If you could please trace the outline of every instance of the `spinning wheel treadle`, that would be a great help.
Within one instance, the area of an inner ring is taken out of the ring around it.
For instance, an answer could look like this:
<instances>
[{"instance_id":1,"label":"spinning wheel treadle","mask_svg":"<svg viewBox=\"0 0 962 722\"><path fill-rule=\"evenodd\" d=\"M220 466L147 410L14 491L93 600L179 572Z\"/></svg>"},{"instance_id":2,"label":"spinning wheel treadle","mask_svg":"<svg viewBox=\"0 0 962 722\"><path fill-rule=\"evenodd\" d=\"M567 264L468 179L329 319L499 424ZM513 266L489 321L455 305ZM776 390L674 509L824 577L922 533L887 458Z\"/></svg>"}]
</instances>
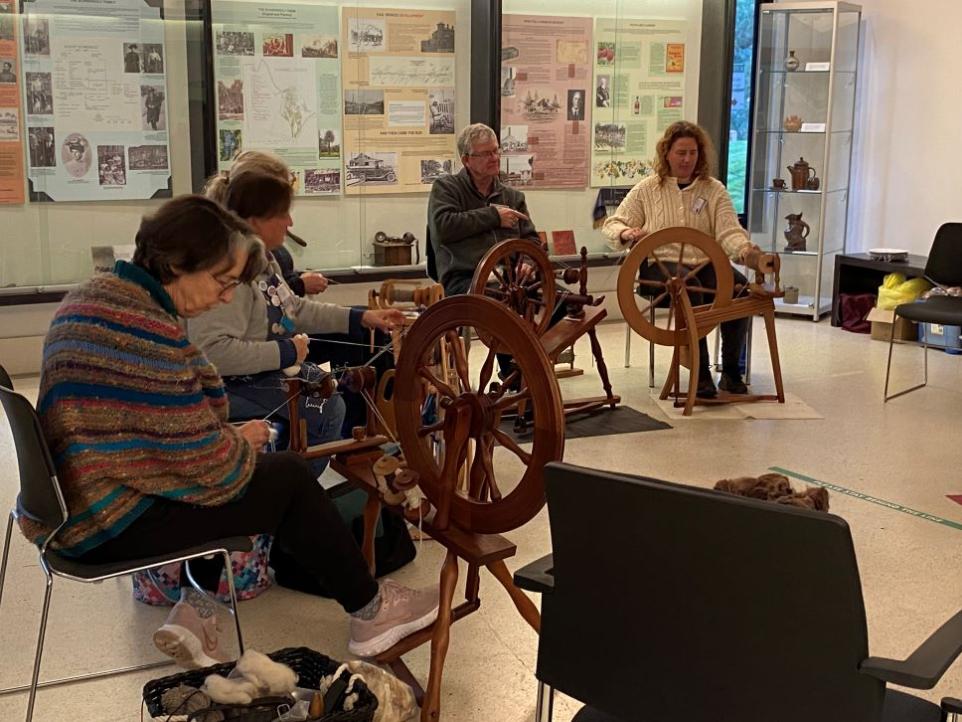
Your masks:
<instances>
[{"instance_id":1,"label":"spinning wheel treadle","mask_svg":"<svg viewBox=\"0 0 962 722\"><path fill-rule=\"evenodd\" d=\"M542 473L545 463L562 458L564 434L560 395L549 361L530 328L504 306L491 299L471 295L448 298L429 308L411 329L399 359L395 381L395 407L398 437L409 468L418 473L422 490L438 511L435 524L443 526L448 519L452 525L474 533L495 534L512 530L532 519L545 504ZM523 450L510 436L499 429L502 414L516 408L523 400L533 411L534 432L530 451ZM462 326L474 327L485 340L477 373L472 374L462 345L456 342ZM495 472L494 455L499 448L524 465L520 480L511 488ZM421 422L424 381L437 391L444 418L431 426ZM457 380L453 385L438 377L434 368L437 347L448 340ZM497 352L513 355L517 369L494 391L487 390L495 370ZM454 487L458 468L469 462L467 491L457 492ZM438 461L431 445L431 434L443 434L445 455ZM474 455L467 463L468 441L473 441Z\"/></svg>"}]
</instances>

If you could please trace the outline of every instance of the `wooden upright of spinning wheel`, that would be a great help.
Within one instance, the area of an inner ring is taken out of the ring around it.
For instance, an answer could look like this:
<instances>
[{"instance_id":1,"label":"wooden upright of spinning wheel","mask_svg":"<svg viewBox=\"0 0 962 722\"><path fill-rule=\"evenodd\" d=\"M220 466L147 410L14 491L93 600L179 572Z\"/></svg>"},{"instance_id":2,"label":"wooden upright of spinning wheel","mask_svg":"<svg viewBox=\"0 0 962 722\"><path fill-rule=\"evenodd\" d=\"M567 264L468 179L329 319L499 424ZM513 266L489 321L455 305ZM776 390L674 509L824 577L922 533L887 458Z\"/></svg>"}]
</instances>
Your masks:
<instances>
[{"instance_id":1,"label":"wooden upright of spinning wheel","mask_svg":"<svg viewBox=\"0 0 962 722\"><path fill-rule=\"evenodd\" d=\"M736 287L731 266L721 246L712 238L696 230L680 227L662 229L647 236L632 248L620 269L618 281L618 299L620 308L629 326L642 337L654 343L673 347L673 354L668 376L659 398L673 397L676 406L685 408L684 415L691 415L694 404L770 401L785 402L774 324L774 298L782 295L778 282L779 258L774 256L774 284L766 287L764 277L758 273L753 283ZM717 399L696 399L700 361L699 341L722 322L749 317L760 314L764 318L772 363L776 395L739 395L720 393ZM696 276L711 266L717 283L714 288L703 287ZM646 259L659 273L655 280L639 279L639 270ZM685 250L692 248L699 250L704 260L694 264L684 263ZM690 368L688 390L679 389L681 364ZM693 306L688 293L698 293L711 299L709 303ZM668 302L667 315L656 316L650 312Z\"/></svg>"},{"instance_id":2,"label":"wooden upright of spinning wheel","mask_svg":"<svg viewBox=\"0 0 962 722\"><path fill-rule=\"evenodd\" d=\"M479 608L480 569L485 568L504 586L522 617L538 632L541 618L534 604L515 586L504 560L516 554L516 546L501 535L531 520L544 506L543 465L563 458L564 434L560 394L549 360L531 328L501 304L480 296L462 295L445 299L428 308L410 328L397 365L395 401L397 432L409 476L416 478L432 509L422 518L409 512L405 515L447 549L441 573L438 620L431 626L408 637L375 658L420 692L420 686L402 660L402 655L430 640L432 650L427 688L422 694L422 722L432 722L440 717L440 684L452 623ZM378 481L368 453L336 456L331 466L368 492L370 502L365 512L366 536L373 536L379 510ZM530 405L534 430L530 449L523 449L499 427L502 417L523 402ZM498 352L513 355L516 366L504 383L491 387ZM459 339L461 327L475 327L482 341L473 349L474 369ZM451 352L455 373L451 383L441 377L438 361L443 345ZM464 602L452 605L461 559L467 564ZM426 395L436 395L442 418L424 419ZM373 565L373 545L365 545L369 563ZM461 476L468 480L464 486L457 484Z\"/></svg>"},{"instance_id":3,"label":"wooden upright of spinning wheel","mask_svg":"<svg viewBox=\"0 0 962 722\"><path fill-rule=\"evenodd\" d=\"M559 356L587 333L605 392L604 396L567 400L563 406L566 415L594 410L606 405L613 408L620 402L620 397L613 394L601 347L594 328L607 316L602 297L595 298L587 294L587 251L582 247L580 268L568 268L559 274L564 283L579 284L578 292L558 292L556 284L555 272L546 252L530 240L516 239L495 244L484 256L474 274L470 291L472 295L486 296L503 304L526 322L539 338L540 344L552 365L558 363ZM565 303L567 314L552 326L552 316L558 303Z\"/></svg>"}]
</instances>

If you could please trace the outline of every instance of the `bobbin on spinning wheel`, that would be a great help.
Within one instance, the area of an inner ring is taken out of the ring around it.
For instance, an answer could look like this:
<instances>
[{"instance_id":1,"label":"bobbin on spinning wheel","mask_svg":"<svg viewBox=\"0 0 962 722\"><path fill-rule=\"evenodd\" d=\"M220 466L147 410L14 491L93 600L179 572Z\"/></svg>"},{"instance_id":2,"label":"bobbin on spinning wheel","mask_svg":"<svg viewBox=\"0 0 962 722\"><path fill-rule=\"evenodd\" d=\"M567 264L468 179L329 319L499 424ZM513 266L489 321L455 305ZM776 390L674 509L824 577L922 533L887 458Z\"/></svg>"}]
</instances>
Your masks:
<instances>
[{"instance_id":1,"label":"bobbin on spinning wheel","mask_svg":"<svg viewBox=\"0 0 962 722\"><path fill-rule=\"evenodd\" d=\"M720 245L709 236L693 229L674 227L652 233L636 244L628 254L619 271L617 287L618 302L623 315L629 326L645 339L664 346L684 346L688 344L688 332L683 329L683 317L678 305L680 288L687 285L688 293L699 293L712 299L705 305L712 309L721 309L731 304L734 290L734 278L730 262ZM709 267L713 268L717 288L702 287L695 276ZM638 279L639 270L646 259L660 277L654 280ZM706 258L695 264L684 264L684 253L692 248L698 249ZM651 310L668 303L668 314L651 320ZM715 327L711 325L699 329L699 338L706 335Z\"/></svg>"},{"instance_id":2,"label":"bobbin on spinning wheel","mask_svg":"<svg viewBox=\"0 0 962 722\"><path fill-rule=\"evenodd\" d=\"M445 299L427 309L409 331L395 373L395 411L399 439L408 467L419 475L421 489L436 508L435 527L449 524L474 533L496 534L516 529L534 517L544 505L543 468L547 462L561 459L564 445L563 417L560 394L550 362L530 327L500 302L479 296L463 295ZM523 401L532 409L534 429L530 451L523 450L512 437L499 428L502 416ZM425 380L438 394L444 417L430 426L422 422L423 389ZM457 381L453 385L438 377L435 370L438 346L446 341L452 352ZM498 352L510 354L517 366L503 383L489 390ZM474 370L458 338L462 326L477 328L482 343L473 348ZM457 471L467 462L468 488L456 489ZM443 454L437 458L430 438L438 433L443 440ZM468 442L473 441L474 451L468 462Z\"/></svg>"},{"instance_id":3,"label":"bobbin on spinning wheel","mask_svg":"<svg viewBox=\"0 0 962 722\"><path fill-rule=\"evenodd\" d=\"M540 336L548 329L555 306L557 293L553 269L547 256L541 248L530 240L516 239L495 244L483 257L474 275L469 293L487 296L512 308L517 315L525 319L534 326L536 335ZM532 269L530 274L524 275L523 269L526 265Z\"/></svg>"}]
</instances>

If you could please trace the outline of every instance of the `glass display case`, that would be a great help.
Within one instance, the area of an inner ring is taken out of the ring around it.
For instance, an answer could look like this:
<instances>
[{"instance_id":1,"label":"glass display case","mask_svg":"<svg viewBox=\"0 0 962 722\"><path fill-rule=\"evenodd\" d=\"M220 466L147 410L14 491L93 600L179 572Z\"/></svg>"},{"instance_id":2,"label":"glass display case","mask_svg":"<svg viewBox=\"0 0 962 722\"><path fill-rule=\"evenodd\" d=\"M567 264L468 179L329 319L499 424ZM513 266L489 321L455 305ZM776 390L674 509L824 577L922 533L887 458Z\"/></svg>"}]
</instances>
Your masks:
<instances>
[{"instance_id":1,"label":"glass display case","mask_svg":"<svg viewBox=\"0 0 962 722\"><path fill-rule=\"evenodd\" d=\"M781 254L781 280L787 296L777 301L777 311L818 318L831 309L833 256L845 252L861 14L861 7L847 2L773 2L761 5L758 38L748 224L753 241L763 249Z\"/></svg>"}]
</instances>

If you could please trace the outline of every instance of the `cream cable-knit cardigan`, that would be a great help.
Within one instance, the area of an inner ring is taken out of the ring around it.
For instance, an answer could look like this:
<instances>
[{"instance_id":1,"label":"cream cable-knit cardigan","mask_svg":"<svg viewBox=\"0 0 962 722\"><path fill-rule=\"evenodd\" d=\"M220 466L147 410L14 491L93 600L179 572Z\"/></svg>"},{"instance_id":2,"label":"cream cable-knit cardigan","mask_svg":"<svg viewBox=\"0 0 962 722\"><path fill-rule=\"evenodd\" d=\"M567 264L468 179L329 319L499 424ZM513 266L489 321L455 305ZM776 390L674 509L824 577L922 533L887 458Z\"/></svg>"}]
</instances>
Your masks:
<instances>
[{"instance_id":1,"label":"cream cable-knit cardigan","mask_svg":"<svg viewBox=\"0 0 962 722\"><path fill-rule=\"evenodd\" d=\"M621 203L615 214L607 218L602 229L610 247L615 250L622 250L627 244L619 237L623 231L630 228L640 228L649 233L670 227L681 226L699 230L716 239L730 258L737 263L742 263L744 254L753 246L746 231L740 225L725 185L713 178L697 180L683 190L679 189L676 177L665 177L663 184L655 173L636 184ZM677 243L660 247L657 255L662 260L677 261L679 250ZM689 245L685 249L685 264L693 264L704 260L704 254Z\"/></svg>"}]
</instances>

